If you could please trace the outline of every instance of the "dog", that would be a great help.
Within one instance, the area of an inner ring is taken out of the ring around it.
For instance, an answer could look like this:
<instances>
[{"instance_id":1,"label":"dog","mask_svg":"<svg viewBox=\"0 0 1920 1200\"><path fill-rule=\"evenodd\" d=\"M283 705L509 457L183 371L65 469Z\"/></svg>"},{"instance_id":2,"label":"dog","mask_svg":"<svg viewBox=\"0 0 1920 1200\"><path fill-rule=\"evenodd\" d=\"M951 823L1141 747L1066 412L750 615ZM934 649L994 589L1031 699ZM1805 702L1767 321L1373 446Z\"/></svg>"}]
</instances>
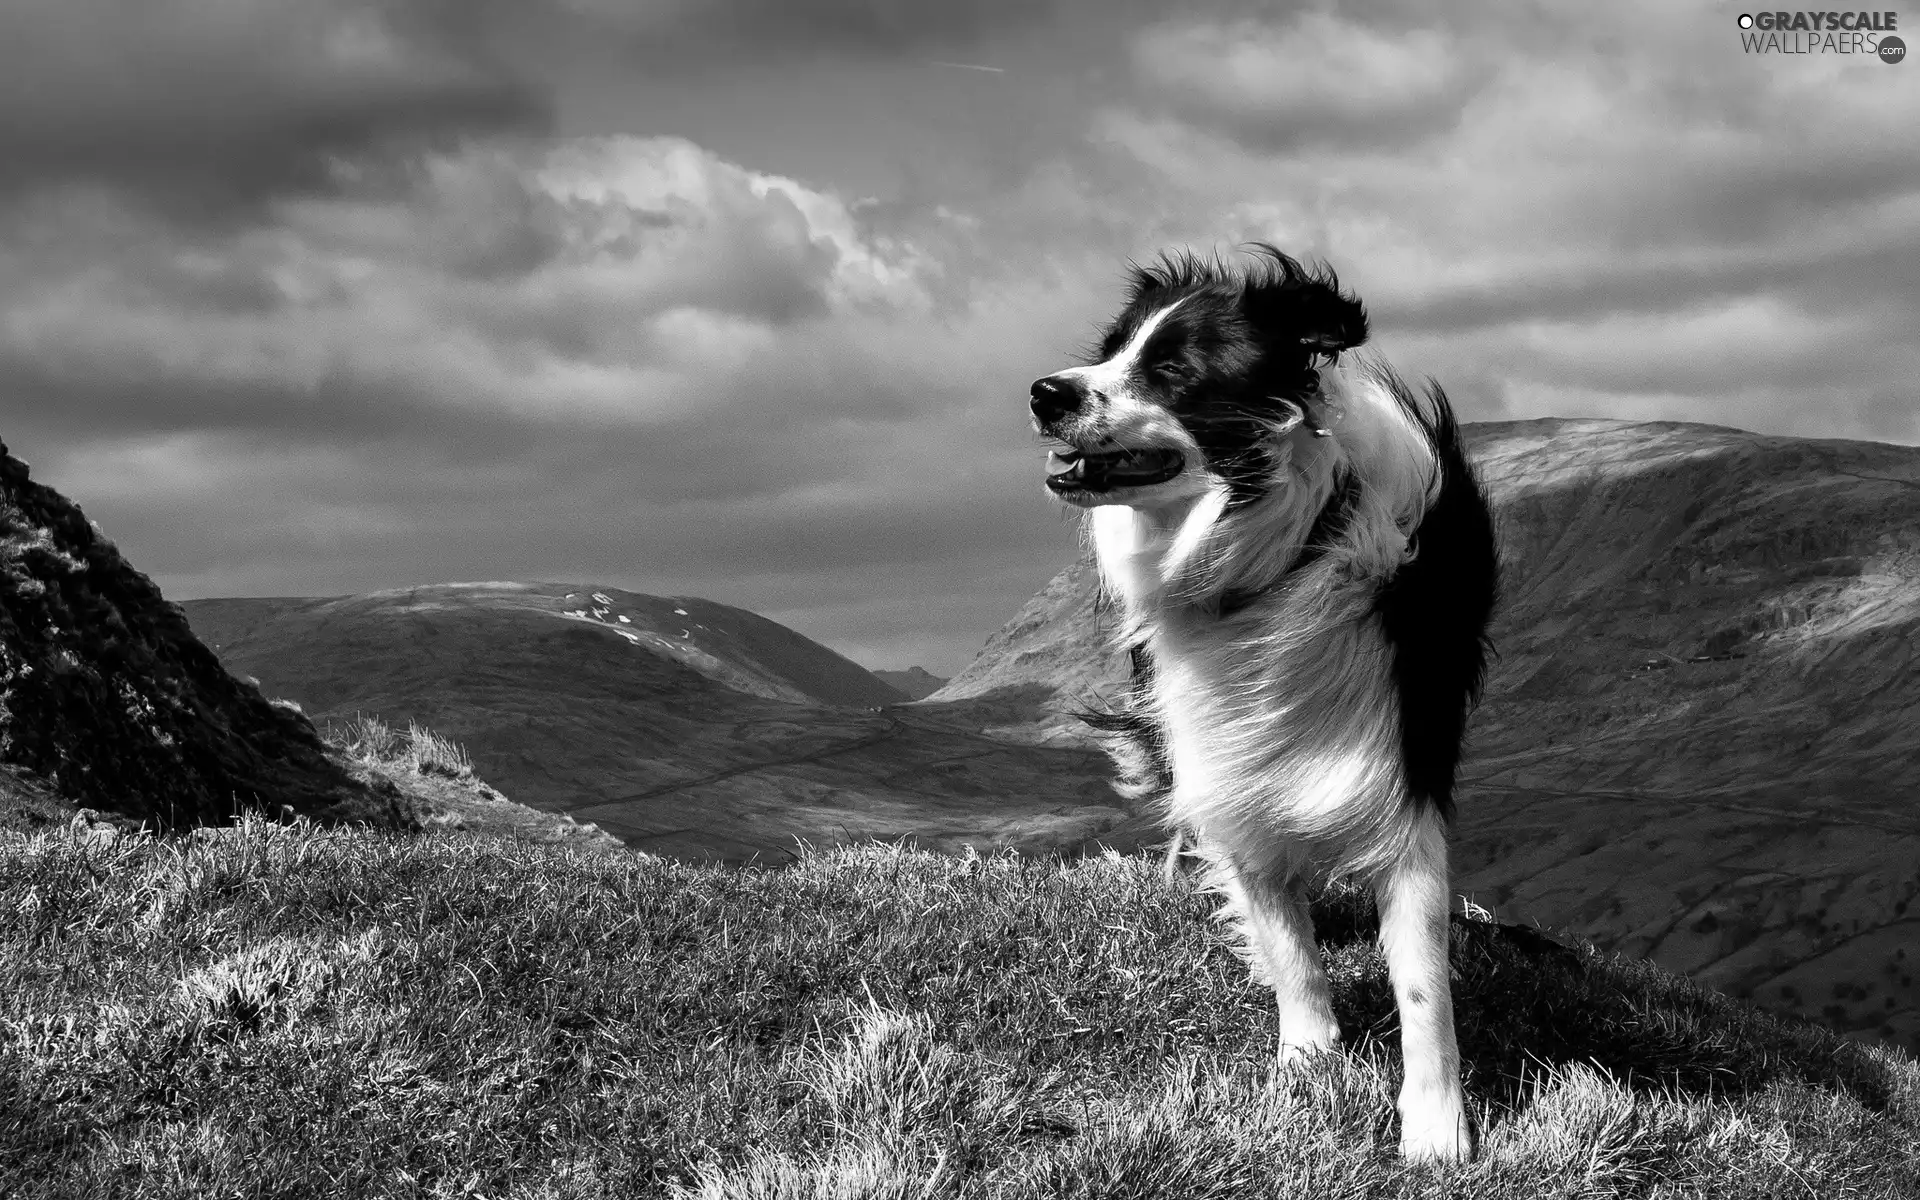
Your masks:
<instances>
[{"instance_id":1,"label":"dog","mask_svg":"<svg viewBox=\"0 0 1920 1200\"><path fill-rule=\"evenodd\" d=\"M1450 993L1447 834L1466 718L1484 682L1499 571L1493 519L1444 391L1431 381L1421 396L1381 360L1348 355L1368 339L1366 310L1327 267L1311 268L1260 242L1241 265L1179 253L1132 269L1128 301L1086 363L1035 380L1029 405L1036 431L1052 443L1045 484L1053 496L1082 510L1132 679L1118 710L1089 718L1106 735L1122 796L1153 806L1176 835L1190 838L1241 937L1253 975L1276 992L1281 1061L1337 1046L1339 1031L1305 899L1310 889L1340 878L1370 885L1402 1028L1401 1153L1416 1160L1457 1161L1472 1156Z\"/></svg>"}]
</instances>

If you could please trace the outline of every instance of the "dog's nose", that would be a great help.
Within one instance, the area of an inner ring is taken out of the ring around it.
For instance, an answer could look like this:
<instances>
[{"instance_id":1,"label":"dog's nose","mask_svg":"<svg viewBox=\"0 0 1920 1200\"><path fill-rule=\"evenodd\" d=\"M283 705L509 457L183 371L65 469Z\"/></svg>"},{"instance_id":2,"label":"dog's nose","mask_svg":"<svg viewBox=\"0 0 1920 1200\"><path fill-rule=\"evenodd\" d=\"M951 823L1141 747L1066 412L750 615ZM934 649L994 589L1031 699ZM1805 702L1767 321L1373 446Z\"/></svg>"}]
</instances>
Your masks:
<instances>
[{"instance_id":1,"label":"dog's nose","mask_svg":"<svg viewBox=\"0 0 1920 1200\"><path fill-rule=\"evenodd\" d=\"M1035 418L1044 425L1079 409L1083 398L1075 380L1055 375L1036 380L1032 385L1030 407Z\"/></svg>"}]
</instances>

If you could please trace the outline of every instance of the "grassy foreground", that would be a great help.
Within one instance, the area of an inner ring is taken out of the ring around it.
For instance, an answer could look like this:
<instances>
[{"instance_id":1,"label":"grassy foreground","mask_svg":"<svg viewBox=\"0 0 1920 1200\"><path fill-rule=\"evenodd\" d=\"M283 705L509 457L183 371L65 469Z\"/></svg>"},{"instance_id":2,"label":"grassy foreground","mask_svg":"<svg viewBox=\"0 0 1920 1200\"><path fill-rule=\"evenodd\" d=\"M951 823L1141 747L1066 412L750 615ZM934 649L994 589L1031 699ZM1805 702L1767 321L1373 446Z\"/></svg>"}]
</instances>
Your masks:
<instances>
[{"instance_id":1,"label":"grassy foreground","mask_svg":"<svg viewBox=\"0 0 1920 1200\"><path fill-rule=\"evenodd\" d=\"M1862 1196L1920 1196L1920 1068L1892 1053L1770 1018L1651 970L1490 924L1457 921L1453 950L1461 1036L1484 1146L1476 1164L1441 1172L1405 1167L1394 1154L1397 1041L1389 992L1362 906L1336 897L1319 911L1348 1047L1292 1071L1274 1071L1271 1003L1224 944L1208 898L1137 858L1072 862L941 857L880 847L818 853L787 869L734 871L454 833L406 837L251 823L174 840L75 831L0 839L0 1194L9 1197L631 1196L780 1197Z\"/></svg>"}]
</instances>

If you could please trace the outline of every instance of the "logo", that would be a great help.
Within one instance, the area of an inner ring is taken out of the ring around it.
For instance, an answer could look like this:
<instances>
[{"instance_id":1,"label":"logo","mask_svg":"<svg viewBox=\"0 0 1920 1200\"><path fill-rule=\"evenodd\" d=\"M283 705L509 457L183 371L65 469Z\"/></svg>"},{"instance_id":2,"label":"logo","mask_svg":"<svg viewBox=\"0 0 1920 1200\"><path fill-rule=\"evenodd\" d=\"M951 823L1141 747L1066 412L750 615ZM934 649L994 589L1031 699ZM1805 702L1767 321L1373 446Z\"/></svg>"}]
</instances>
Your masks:
<instances>
[{"instance_id":1,"label":"logo","mask_svg":"<svg viewBox=\"0 0 1920 1200\"><path fill-rule=\"evenodd\" d=\"M1776 11L1740 14L1736 20L1744 52L1752 54L1810 55L1821 54L1872 55L1889 64L1903 62L1906 51L1904 40L1894 34L1898 27L1898 13L1891 11L1824 12Z\"/></svg>"}]
</instances>

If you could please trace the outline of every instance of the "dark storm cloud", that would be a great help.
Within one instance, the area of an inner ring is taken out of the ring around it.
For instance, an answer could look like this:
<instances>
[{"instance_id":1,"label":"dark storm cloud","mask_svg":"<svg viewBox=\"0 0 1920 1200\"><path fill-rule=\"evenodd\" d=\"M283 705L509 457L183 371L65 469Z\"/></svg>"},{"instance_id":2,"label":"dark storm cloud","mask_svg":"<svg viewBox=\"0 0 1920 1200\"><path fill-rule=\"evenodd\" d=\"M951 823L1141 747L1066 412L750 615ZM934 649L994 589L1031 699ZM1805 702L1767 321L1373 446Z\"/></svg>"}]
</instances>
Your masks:
<instances>
[{"instance_id":1,"label":"dark storm cloud","mask_svg":"<svg viewBox=\"0 0 1920 1200\"><path fill-rule=\"evenodd\" d=\"M268 196L335 186L363 160L404 155L472 133L544 128L548 117L541 94L515 74L490 42L483 4L451 0L248 0L230 5L183 0L62 0L0 5L0 190L76 181L104 183L149 194L186 214L224 212Z\"/></svg>"}]
</instances>

